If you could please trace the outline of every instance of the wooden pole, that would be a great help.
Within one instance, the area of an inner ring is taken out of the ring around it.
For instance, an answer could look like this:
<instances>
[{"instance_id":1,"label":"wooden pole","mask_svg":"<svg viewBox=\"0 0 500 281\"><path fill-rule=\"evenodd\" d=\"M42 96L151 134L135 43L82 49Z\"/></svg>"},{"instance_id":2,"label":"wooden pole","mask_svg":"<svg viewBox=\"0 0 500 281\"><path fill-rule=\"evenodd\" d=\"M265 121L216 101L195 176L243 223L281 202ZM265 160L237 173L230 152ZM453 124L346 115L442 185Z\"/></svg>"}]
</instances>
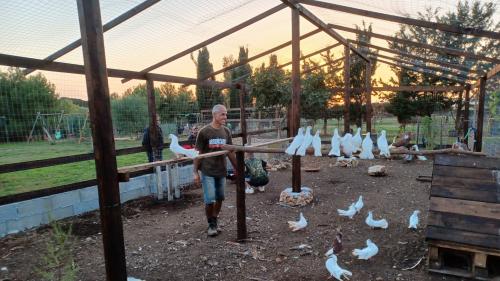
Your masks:
<instances>
[{"instance_id":1,"label":"wooden pole","mask_svg":"<svg viewBox=\"0 0 500 281\"><path fill-rule=\"evenodd\" d=\"M349 133L350 133L350 52L349 47L345 46L344 47L344 76L343 74L344 80L344 134Z\"/></svg>"},{"instance_id":2,"label":"wooden pole","mask_svg":"<svg viewBox=\"0 0 500 281\"><path fill-rule=\"evenodd\" d=\"M148 101L148 109L150 122L149 126L149 130L150 144L152 148L153 158L153 162L160 160L158 156L159 156L158 147L160 145L158 142L158 134L159 136L157 120L156 105L154 91L154 80L146 80L146 89Z\"/></svg>"},{"instance_id":3,"label":"wooden pole","mask_svg":"<svg viewBox=\"0 0 500 281\"><path fill-rule=\"evenodd\" d=\"M479 83L479 95L478 99L477 122L476 129L477 127L477 135L475 143L475 147L474 151L479 152L481 152L482 148L483 129L485 98L485 97L486 76L484 76L480 78Z\"/></svg>"},{"instance_id":4,"label":"wooden pole","mask_svg":"<svg viewBox=\"0 0 500 281\"><path fill-rule=\"evenodd\" d=\"M299 11L294 8L291 9L292 27L292 72L291 76L292 90L292 113L291 120L292 118L291 126L292 124L291 136L295 136L297 133L300 126L300 38L299 40L300 32L300 24ZM293 155L292 158L292 192L301 192L301 157Z\"/></svg>"},{"instance_id":5,"label":"wooden pole","mask_svg":"<svg viewBox=\"0 0 500 281\"><path fill-rule=\"evenodd\" d=\"M100 10L99 0L77 0L78 11L82 41L83 55L92 131L92 135L99 197L100 214L103 242L106 277L106 281L126 281L127 279L123 230L121 214L116 156L111 114L110 100L105 55L104 42Z\"/></svg>"},{"instance_id":6,"label":"wooden pole","mask_svg":"<svg viewBox=\"0 0 500 281\"><path fill-rule=\"evenodd\" d=\"M466 143L467 143L465 136L468 132L469 122L470 98L470 93L471 85L469 84L466 85L465 93L464 110L463 114L464 118L463 125L463 130L464 138L463 142Z\"/></svg>"},{"instance_id":7,"label":"wooden pole","mask_svg":"<svg viewBox=\"0 0 500 281\"><path fill-rule=\"evenodd\" d=\"M459 97L457 103L457 109L455 122L456 122L455 126L455 130L457 134L458 138L461 134L461 132L463 120L462 114L463 98L463 91L460 91L459 93Z\"/></svg>"},{"instance_id":8,"label":"wooden pole","mask_svg":"<svg viewBox=\"0 0 500 281\"><path fill-rule=\"evenodd\" d=\"M371 132L372 110L371 94L372 94L371 80L372 68L371 62L367 62L369 63L366 63L365 77L366 97L366 132Z\"/></svg>"},{"instance_id":9,"label":"wooden pole","mask_svg":"<svg viewBox=\"0 0 500 281\"><path fill-rule=\"evenodd\" d=\"M246 93L246 88L245 84L241 84L239 88L239 93L240 93L239 97L240 105L240 124L242 140L242 145L244 145L248 142L247 135L247 127L245 113L246 113L245 106L245 100L247 92Z\"/></svg>"},{"instance_id":10,"label":"wooden pole","mask_svg":"<svg viewBox=\"0 0 500 281\"><path fill-rule=\"evenodd\" d=\"M244 241L247 237L246 217L245 194L245 184L244 169L245 165L244 161L244 157L245 151L237 151L236 154L236 159L237 163L236 172L238 176L237 179L236 200L237 210L237 241Z\"/></svg>"}]
</instances>

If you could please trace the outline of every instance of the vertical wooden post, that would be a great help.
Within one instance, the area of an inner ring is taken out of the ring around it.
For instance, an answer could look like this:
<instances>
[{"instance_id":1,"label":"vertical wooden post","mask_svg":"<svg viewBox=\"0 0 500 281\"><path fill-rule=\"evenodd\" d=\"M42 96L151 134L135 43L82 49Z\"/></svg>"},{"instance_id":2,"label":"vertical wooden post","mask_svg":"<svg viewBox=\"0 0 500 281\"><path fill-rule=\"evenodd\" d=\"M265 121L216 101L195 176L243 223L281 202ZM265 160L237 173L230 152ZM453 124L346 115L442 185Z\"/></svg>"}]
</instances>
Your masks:
<instances>
[{"instance_id":1,"label":"vertical wooden post","mask_svg":"<svg viewBox=\"0 0 500 281\"><path fill-rule=\"evenodd\" d=\"M486 77L487 76L482 76L479 80L479 95L478 99L477 122L477 135L475 143L475 147L474 151L480 152L482 149L483 126L484 117L485 95Z\"/></svg>"},{"instance_id":2,"label":"vertical wooden post","mask_svg":"<svg viewBox=\"0 0 500 281\"><path fill-rule=\"evenodd\" d=\"M470 98L470 93L471 85L467 83L466 88L464 106L464 113L463 111L464 118L463 125L464 143L467 143L465 136L468 132L469 122Z\"/></svg>"},{"instance_id":3,"label":"vertical wooden post","mask_svg":"<svg viewBox=\"0 0 500 281\"><path fill-rule=\"evenodd\" d=\"M153 157L153 161L157 161L161 159L157 159L159 155L158 148L160 144L158 142L158 133L159 135L158 128L157 120L156 105L154 91L154 81L148 79L146 82L146 88L148 103L149 121L149 130L150 144L152 148Z\"/></svg>"},{"instance_id":4,"label":"vertical wooden post","mask_svg":"<svg viewBox=\"0 0 500 281\"><path fill-rule=\"evenodd\" d=\"M292 72L291 76L292 90L292 126L291 135L294 136L296 135L300 126L300 37L300 23L299 10L292 8ZM292 156L292 192L301 192L301 161L300 156Z\"/></svg>"},{"instance_id":5,"label":"vertical wooden post","mask_svg":"<svg viewBox=\"0 0 500 281\"><path fill-rule=\"evenodd\" d=\"M455 122L456 122L455 126L455 130L457 134L458 138L461 134L461 132L460 132L463 126L462 125L463 121L462 114L463 96L463 91L460 91L459 93L459 97L457 103L457 109Z\"/></svg>"},{"instance_id":6,"label":"vertical wooden post","mask_svg":"<svg viewBox=\"0 0 500 281\"><path fill-rule=\"evenodd\" d=\"M104 256L107 281L126 281L127 277L123 231L120 203L116 156L111 114L110 101L103 35L99 0L77 0L77 4L82 42L84 65L91 123L93 144L95 158L96 174L98 185L100 216L103 239Z\"/></svg>"},{"instance_id":7,"label":"vertical wooden post","mask_svg":"<svg viewBox=\"0 0 500 281\"><path fill-rule=\"evenodd\" d=\"M247 127L245 113L246 113L245 106L245 99L247 94L246 90L246 86L244 84L240 84L239 86L240 114L240 124L242 139L242 145L245 145L247 142Z\"/></svg>"},{"instance_id":8,"label":"vertical wooden post","mask_svg":"<svg viewBox=\"0 0 500 281\"><path fill-rule=\"evenodd\" d=\"M371 80L372 67L371 62L367 62L366 65L365 81L366 95L366 132L371 132L372 109L371 94L372 93Z\"/></svg>"},{"instance_id":9,"label":"vertical wooden post","mask_svg":"<svg viewBox=\"0 0 500 281\"><path fill-rule=\"evenodd\" d=\"M236 169L237 177L236 201L237 209L237 240L240 241L247 239L246 217L245 194L245 189L244 166L245 168L244 159L244 151L236 151L236 159L237 165Z\"/></svg>"},{"instance_id":10,"label":"vertical wooden post","mask_svg":"<svg viewBox=\"0 0 500 281\"><path fill-rule=\"evenodd\" d=\"M344 56L345 54L344 63L344 117L344 134L346 133L350 133L350 50L348 46L344 46Z\"/></svg>"}]
</instances>

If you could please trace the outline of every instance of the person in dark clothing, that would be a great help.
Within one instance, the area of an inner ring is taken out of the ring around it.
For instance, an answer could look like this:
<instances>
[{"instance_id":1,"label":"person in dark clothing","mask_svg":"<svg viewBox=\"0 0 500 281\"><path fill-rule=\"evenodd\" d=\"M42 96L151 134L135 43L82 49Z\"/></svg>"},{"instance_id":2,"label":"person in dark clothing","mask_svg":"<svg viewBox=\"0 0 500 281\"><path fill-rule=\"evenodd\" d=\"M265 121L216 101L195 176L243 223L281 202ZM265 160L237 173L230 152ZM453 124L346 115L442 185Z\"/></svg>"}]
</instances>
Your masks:
<instances>
[{"instance_id":1,"label":"person in dark clothing","mask_svg":"<svg viewBox=\"0 0 500 281\"><path fill-rule=\"evenodd\" d=\"M164 146L164 142L162 130L160 126L160 117L157 113L156 117L158 137L157 138L157 145L158 145L155 153L154 153L151 139L150 138L150 127L145 128L144 131L143 136L142 145L146 150L148 161L151 162L163 160L162 153Z\"/></svg>"},{"instance_id":2,"label":"person in dark clothing","mask_svg":"<svg viewBox=\"0 0 500 281\"><path fill-rule=\"evenodd\" d=\"M246 186L245 193L253 194L256 188L261 192L265 192L265 187L269 181L269 177L268 168L269 168L266 161L253 157L253 153L249 153L250 158L245 160L245 176Z\"/></svg>"}]
</instances>

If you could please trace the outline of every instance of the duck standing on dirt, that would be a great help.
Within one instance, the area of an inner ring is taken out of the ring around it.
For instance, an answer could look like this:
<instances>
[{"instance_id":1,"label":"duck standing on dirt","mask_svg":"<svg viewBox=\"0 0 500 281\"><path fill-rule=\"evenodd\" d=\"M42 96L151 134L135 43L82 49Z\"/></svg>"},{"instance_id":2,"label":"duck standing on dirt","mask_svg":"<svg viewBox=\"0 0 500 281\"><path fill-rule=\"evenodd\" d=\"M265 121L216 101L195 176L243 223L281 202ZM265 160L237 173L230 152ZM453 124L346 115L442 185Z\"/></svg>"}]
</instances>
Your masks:
<instances>
[{"instance_id":1,"label":"duck standing on dirt","mask_svg":"<svg viewBox=\"0 0 500 281\"><path fill-rule=\"evenodd\" d=\"M306 227L307 225L307 221L303 215L302 211L299 216L299 221L288 221L289 227L293 232L300 230Z\"/></svg>"},{"instance_id":2,"label":"duck standing on dirt","mask_svg":"<svg viewBox=\"0 0 500 281\"><path fill-rule=\"evenodd\" d=\"M305 156L306 149L311 145L313 140L313 136L311 135L311 131L312 127L310 126L309 125L306 129L306 131L302 142L296 153L296 155Z\"/></svg>"},{"instance_id":3,"label":"duck standing on dirt","mask_svg":"<svg viewBox=\"0 0 500 281\"><path fill-rule=\"evenodd\" d=\"M338 129L336 127L334 130L334 133L331 139L331 149L328 155L330 156L334 156L339 157L340 155L340 145L341 139L338 133Z\"/></svg>"},{"instance_id":4,"label":"duck standing on dirt","mask_svg":"<svg viewBox=\"0 0 500 281\"><path fill-rule=\"evenodd\" d=\"M296 151L300 146L303 140L304 136L304 130L303 128L299 128L297 135L294 138L288 147L284 152L290 155L294 155Z\"/></svg>"},{"instance_id":5,"label":"duck standing on dirt","mask_svg":"<svg viewBox=\"0 0 500 281\"><path fill-rule=\"evenodd\" d=\"M325 265L331 276L340 281L342 281L344 277L349 281L348 276L352 276L352 272L351 272L340 267L337 262L337 256L333 254L331 254L325 263Z\"/></svg>"},{"instance_id":6,"label":"duck standing on dirt","mask_svg":"<svg viewBox=\"0 0 500 281\"><path fill-rule=\"evenodd\" d=\"M369 238L366 242L367 247L366 247L362 249L354 249L352 253L353 255L358 257L358 259L362 259L367 260L372 257L376 255L378 253L378 249L377 245L373 243Z\"/></svg>"},{"instance_id":7,"label":"duck standing on dirt","mask_svg":"<svg viewBox=\"0 0 500 281\"><path fill-rule=\"evenodd\" d=\"M365 220L366 224L373 228L382 228L386 229L388 227L388 223L386 219L374 220L373 217L372 211L369 211L368 214L367 218Z\"/></svg>"}]
</instances>

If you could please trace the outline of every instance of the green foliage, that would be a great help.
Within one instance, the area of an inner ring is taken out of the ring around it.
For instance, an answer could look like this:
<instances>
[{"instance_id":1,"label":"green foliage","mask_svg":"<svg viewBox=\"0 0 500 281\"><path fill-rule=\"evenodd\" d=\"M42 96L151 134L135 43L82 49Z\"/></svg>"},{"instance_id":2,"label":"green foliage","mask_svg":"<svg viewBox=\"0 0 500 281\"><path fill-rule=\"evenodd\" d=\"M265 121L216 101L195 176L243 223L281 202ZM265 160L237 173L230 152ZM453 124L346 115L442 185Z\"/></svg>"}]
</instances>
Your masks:
<instances>
[{"instance_id":1,"label":"green foliage","mask_svg":"<svg viewBox=\"0 0 500 281\"><path fill-rule=\"evenodd\" d=\"M288 105L291 100L291 93L289 76L282 69L278 68L278 63L276 55L271 55L268 68L264 64L259 68L256 69L250 82L252 87L251 95L256 99L256 107L259 108L271 107L275 106L282 107Z\"/></svg>"},{"instance_id":2,"label":"green foliage","mask_svg":"<svg viewBox=\"0 0 500 281\"><path fill-rule=\"evenodd\" d=\"M332 95L330 90L326 87L325 82L325 73L321 70L307 73L302 81L301 106L302 117L316 121L318 119L326 119L330 117L330 115L328 103Z\"/></svg>"},{"instance_id":3,"label":"green foliage","mask_svg":"<svg viewBox=\"0 0 500 281\"><path fill-rule=\"evenodd\" d=\"M500 106L500 90L497 90L489 95L488 102L488 106L489 112L491 116L496 116L497 114L498 107Z\"/></svg>"},{"instance_id":4,"label":"green foliage","mask_svg":"<svg viewBox=\"0 0 500 281\"><path fill-rule=\"evenodd\" d=\"M422 132L423 136L426 140L426 149L431 150L429 149L433 149L434 139L433 125L433 121L431 117L430 116L426 116L422 118Z\"/></svg>"},{"instance_id":5,"label":"green foliage","mask_svg":"<svg viewBox=\"0 0 500 281\"><path fill-rule=\"evenodd\" d=\"M184 87L175 88L172 84L164 83L157 89L159 94L159 99L157 102L158 113L160 114L162 120L173 122L178 116L186 116L191 113L198 111L198 104L194 97L193 92Z\"/></svg>"},{"instance_id":6,"label":"green foliage","mask_svg":"<svg viewBox=\"0 0 500 281\"><path fill-rule=\"evenodd\" d=\"M70 226L68 230L64 230L63 226L55 220L51 224L51 234L46 245L46 253L41 258L42 262L38 271L41 280L46 281L73 281L77 279L78 268L74 260L73 251L74 240L72 234L72 227Z\"/></svg>"},{"instance_id":7,"label":"green foliage","mask_svg":"<svg viewBox=\"0 0 500 281\"><path fill-rule=\"evenodd\" d=\"M123 96L115 98L111 100L111 109L114 129L118 135L125 135L136 134L143 131L143 130L147 125L149 121L148 105L147 102L145 84L138 85L139 86L126 90Z\"/></svg>"},{"instance_id":8,"label":"green foliage","mask_svg":"<svg viewBox=\"0 0 500 281\"><path fill-rule=\"evenodd\" d=\"M237 67L230 71L230 82L240 82L244 84L250 79L252 72L251 66L247 63ZM229 91L229 104L231 108L239 108L240 106L239 95L240 91L238 89L232 88ZM237 63L244 61L248 59L248 48L240 47L238 60ZM246 105L249 105L251 97L247 96L245 102Z\"/></svg>"},{"instance_id":9,"label":"green foliage","mask_svg":"<svg viewBox=\"0 0 500 281\"><path fill-rule=\"evenodd\" d=\"M200 109L210 109L216 104L223 104L223 97L219 89L206 86L196 86L196 95L198 103ZM198 52L198 56L196 64L197 68L197 79L204 79L209 75L214 72L213 66L209 59L210 59L208 50L205 46ZM214 80L214 77L208 78Z\"/></svg>"}]
</instances>

